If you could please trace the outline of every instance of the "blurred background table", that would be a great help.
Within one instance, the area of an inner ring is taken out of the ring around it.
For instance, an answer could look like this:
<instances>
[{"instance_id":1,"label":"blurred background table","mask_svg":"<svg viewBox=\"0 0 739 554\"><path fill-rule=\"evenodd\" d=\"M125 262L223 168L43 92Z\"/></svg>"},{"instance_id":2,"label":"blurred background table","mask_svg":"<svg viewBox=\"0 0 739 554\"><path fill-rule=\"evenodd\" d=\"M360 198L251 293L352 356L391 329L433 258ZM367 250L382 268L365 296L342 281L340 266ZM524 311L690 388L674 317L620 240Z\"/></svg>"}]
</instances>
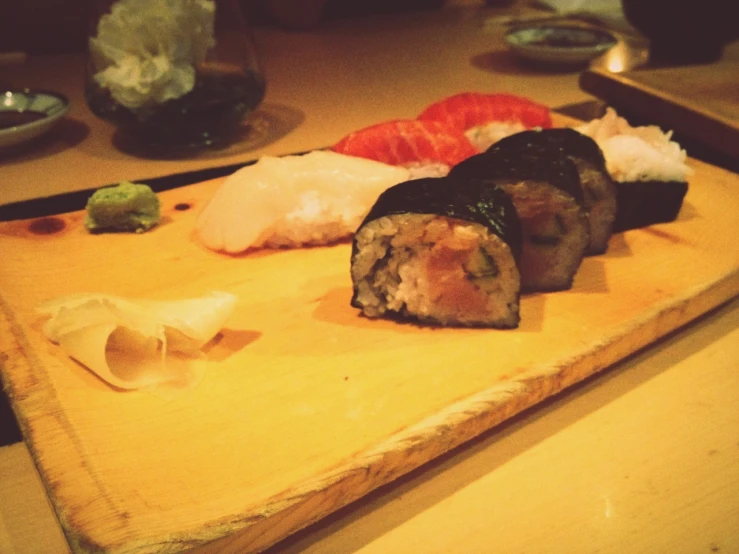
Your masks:
<instances>
[{"instance_id":1,"label":"blurred background table","mask_svg":"<svg viewBox=\"0 0 739 554\"><path fill-rule=\"evenodd\" d=\"M735 300L665 340L273 547L273 552L739 552L739 303ZM484 24L492 16L531 13L515 4L511 8L470 7L329 22L302 33L259 26L254 33L268 83L266 100L255 117L255 131L225 150L206 152L188 159L152 159L133 155L111 125L96 119L85 106L83 87L83 53L31 55L25 61L0 67L0 85L52 89L65 94L72 103L68 116L49 134L35 143L0 152L0 205L82 191L123 180L142 180L171 174L242 163L265 155L280 155L331 145L348 132L386 119L413 117L429 103L462 90L505 91L528 96L554 108L592 103L596 99L578 88L579 70L543 70L516 62L503 43L504 27ZM22 442L0 448L0 553L67 552L66 545L28 451ZM599 61L624 70L624 58Z\"/></svg>"},{"instance_id":2,"label":"blurred background table","mask_svg":"<svg viewBox=\"0 0 739 554\"><path fill-rule=\"evenodd\" d=\"M554 107L593 99L578 88L578 70L544 72L518 63L506 49L502 34L506 27L484 28L486 18L512 10L470 8L428 11L339 21L328 21L309 31L293 32L270 27L256 27L255 37L267 82L267 96L253 123L256 130L226 149L209 151L188 159L154 159L131 155L131 148L109 123L99 120L89 111L84 98L84 54L72 53L56 55L29 55L24 63L1 66L0 86L55 89L68 97L72 105L67 117L48 136L34 144L0 152L0 204L96 187L126 179L142 179L247 161L266 154L279 155L328 146L350 131L387 119L413 117L430 103L452 93L470 90L502 91L535 96L538 101Z\"/></svg>"}]
</instances>

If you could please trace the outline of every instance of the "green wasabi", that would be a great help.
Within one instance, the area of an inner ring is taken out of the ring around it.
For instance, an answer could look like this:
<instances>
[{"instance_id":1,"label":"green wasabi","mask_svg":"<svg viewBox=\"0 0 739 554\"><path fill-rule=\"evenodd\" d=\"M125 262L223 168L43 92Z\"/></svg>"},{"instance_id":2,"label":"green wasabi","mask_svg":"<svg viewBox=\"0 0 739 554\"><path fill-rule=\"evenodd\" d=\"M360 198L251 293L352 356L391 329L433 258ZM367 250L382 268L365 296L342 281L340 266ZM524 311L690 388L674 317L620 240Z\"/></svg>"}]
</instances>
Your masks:
<instances>
[{"instance_id":1,"label":"green wasabi","mask_svg":"<svg viewBox=\"0 0 739 554\"><path fill-rule=\"evenodd\" d=\"M84 223L86 228L91 232L121 231L142 233L157 225L160 220L160 206L159 199L148 185L123 181L117 185L102 188L94 192L86 204L87 216Z\"/></svg>"}]
</instances>

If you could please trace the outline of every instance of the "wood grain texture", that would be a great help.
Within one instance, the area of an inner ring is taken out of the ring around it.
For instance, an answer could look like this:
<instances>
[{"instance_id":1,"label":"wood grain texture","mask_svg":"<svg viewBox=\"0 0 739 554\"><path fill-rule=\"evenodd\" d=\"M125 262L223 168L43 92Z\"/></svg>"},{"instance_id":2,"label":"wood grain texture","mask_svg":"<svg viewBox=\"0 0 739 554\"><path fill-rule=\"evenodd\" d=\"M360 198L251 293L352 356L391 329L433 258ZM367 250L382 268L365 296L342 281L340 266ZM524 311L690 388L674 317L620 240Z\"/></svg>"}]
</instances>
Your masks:
<instances>
[{"instance_id":1,"label":"wood grain texture","mask_svg":"<svg viewBox=\"0 0 739 554\"><path fill-rule=\"evenodd\" d=\"M589 69L580 75L581 88L621 110L643 118L685 137L692 138L735 158L739 158L739 90L736 85L739 72L739 61L729 60L721 63L703 66L692 66L631 71L623 74L614 73L601 69Z\"/></svg>"},{"instance_id":2,"label":"wood grain texture","mask_svg":"<svg viewBox=\"0 0 739 554\"><path fill-rule=\"evenodd\" d=\"M607 255L585 259L570 292L525 295L521 304L522 324L518 330L441 329L365 319L350 307L349 244L298 250L264 251L233 258L207 251L191 239L196 212L219 185L219 180L161 193L165 222L144 235L89 235L82 226L83 213L73 213L39 221L18 221L0 225L0 327L3 379L37 466L74 552L256 552L544 399L623 358L739 293L739 247L735 240L739 178L731 173L691 160L695 172L679 221L613 236ZM122 392L110 388L44 338L35 305L59 295L82 291L162 298L192 296L213 288L233 292L240 297L240 306L219 339L207 349L206 376L194 389ZM192 207L184 212L174 207L185 203Z\"/></svg>"}]
</instances>

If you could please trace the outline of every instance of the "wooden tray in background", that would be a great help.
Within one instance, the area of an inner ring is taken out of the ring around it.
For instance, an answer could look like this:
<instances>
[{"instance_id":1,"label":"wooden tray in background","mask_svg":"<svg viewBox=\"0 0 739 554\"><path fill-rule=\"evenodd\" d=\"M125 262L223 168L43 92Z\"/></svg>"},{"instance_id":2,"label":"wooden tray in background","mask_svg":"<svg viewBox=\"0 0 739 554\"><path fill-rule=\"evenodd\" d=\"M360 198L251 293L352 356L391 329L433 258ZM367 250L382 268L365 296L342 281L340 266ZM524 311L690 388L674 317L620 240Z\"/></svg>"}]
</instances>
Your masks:
<instances>
[{"instance_id":1,"label":"wooden tray in background","mask_svg":"<svg viewBox=\"0 0 739 554\"><path fill-rule=\"evenodd\" d=\"M256 552L548 397L619 360L739 294L739 245L733 232L739 210L739 176L693 160L695 172L678 221L613 236L607 254L585 259L571 291L524 296L519 330L442 329L363 318L350 306L349 245L256 253L232 258L205 250L191 237L195 215L221 182L215 180L160 193L165 219L161 226L145 234L92 235L83 230L83 212L0 224L0 361L3 380L44 483L72 548L87 552ZM133 297L175 298L198 295L215 288L239 295L239 308L208 355L206 378L191 390L119 392L107 386L44 338L35 308L42 301L72 292L97 291Z\"/></svg>"},{"instance_id":2,"label":"wooden tray in background","mask_svg":"<svg viewBox=\"0 0 739 554\"><path fill-rule=\"evenodd\" d=\"M681 136L695 140L739 160L739 61L724 61L709 65L636 70L624 73L612 73L602 69L588 69L580 75L580 87L610 105L674 132Z\"/></svg>"}]
</instances>

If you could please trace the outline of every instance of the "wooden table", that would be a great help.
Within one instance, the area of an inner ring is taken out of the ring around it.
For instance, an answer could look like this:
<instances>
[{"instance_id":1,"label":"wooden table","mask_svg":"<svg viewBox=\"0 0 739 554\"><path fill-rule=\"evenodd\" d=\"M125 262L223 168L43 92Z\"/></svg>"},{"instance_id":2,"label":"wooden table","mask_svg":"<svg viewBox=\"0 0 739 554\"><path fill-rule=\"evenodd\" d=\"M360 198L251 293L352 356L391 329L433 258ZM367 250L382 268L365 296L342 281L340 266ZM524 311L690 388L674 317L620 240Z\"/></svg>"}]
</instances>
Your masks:
<instances>
[{"instance_id":1,"label":"wooden table","mask_svg":"<svg viewBox=\"0 0 739 554\"><path fill-rule=\"evenodd\" d=\"M735 396L739 386L739 302L734 300L654 345L383 488L273 547L274 552L702 552L739 552L739 405ZM30 59L23 65L3 68L1 80L20 86L51 88L67 94L73 103L68 118L38 147L0 158L0 204L91 188L123 179L137 179L244 161L266 154L282 154L326 146L353 129L385 119L413 116L431 101L463 90L506 91L527 95L554 107L593 99L577 88L578 72L542 72L518 65L505 50L501 33L482 33L482 21L496 10L466 9L326 24L312 32L292 33L260 28L256 35L269 85L261 116L272 123L263 142L186 160L137 159L113 147L113 128L91 116L82 99L81 57L72 55ZM0 447L0 553L68 552L68 548L24 443Z\"/></svg>"}]
</instances>

